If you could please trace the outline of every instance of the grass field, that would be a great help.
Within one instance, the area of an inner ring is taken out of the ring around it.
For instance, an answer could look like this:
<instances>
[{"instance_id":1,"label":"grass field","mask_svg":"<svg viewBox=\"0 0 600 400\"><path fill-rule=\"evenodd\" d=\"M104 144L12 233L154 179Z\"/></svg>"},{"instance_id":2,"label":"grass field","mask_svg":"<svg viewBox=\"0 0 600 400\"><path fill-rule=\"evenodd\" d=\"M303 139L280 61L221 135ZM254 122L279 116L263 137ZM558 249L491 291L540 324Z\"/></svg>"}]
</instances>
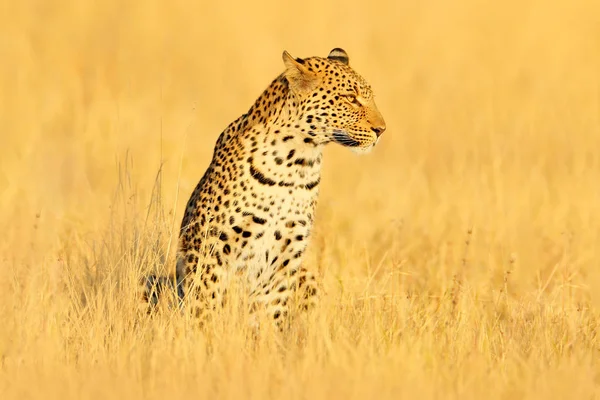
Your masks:
<instances>
[{"instance_id":1,"label":"grass field","mask_svg":"<svg viewBox=\"0 0 600 400\"><path fill-rule=\"evenodd\" d=\"M0 4L0 399L200 398L313 399L393 398L600 399L600 3L594 0L469 0L286 2L117 1L20 0ZM283 67L280 54L285 49L295 56L326 55L334 46L347 49L352 66L372 84L388 128L374 152L362 157L334 145L327 149L316 224L306 264L320 273L327 294L316 313L284 336L267 333L253 341L234 310L227 310L215 326L203 333L187 317L164 312L151 319L137 316L133 286L143 271L172 269L177 231L186 200L208 164L218 133L246 110Z\"/></svg>"}]
</instances>

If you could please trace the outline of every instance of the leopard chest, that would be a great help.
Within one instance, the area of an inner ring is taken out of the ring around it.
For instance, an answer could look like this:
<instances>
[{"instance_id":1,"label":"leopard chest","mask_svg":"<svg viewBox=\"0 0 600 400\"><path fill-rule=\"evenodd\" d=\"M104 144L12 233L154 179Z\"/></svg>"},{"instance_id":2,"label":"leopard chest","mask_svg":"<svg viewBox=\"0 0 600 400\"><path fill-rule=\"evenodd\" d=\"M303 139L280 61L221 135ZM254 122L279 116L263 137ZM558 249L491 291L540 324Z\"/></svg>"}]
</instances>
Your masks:
<instances>
[{"instance_id":1,"label":"leopard chest","mask_svg":"<svg viewBox=\"0 0 600 400\"><path fill-rule=\"evenodd\" d=\"M304 189L283 187L271 188L249 182L246 198L252 200L235 209L229 220L230 224L229 228L234 242L230 256L230 263L235 271L244 271L251 275L266 271L275 266L285 258L300 258L305 247L312 227L317 197L317 192L309 193Z\"/></svg>"},{"instance_id":2,"label":"leopard chest","mask_svg":"<svg viewBox=\"0 0 600 400\"><path fill-rule=\"evenodd\" d=\"M225 226L221 227L226 234L229 243L226 260L230 270L246 275L254 281L261 276L268 276L285 262L285 266L292 260L300 260L306 247L313 223L318 194L318 186L320 178L320 165L314 165L300 169L297 164L295 168L285 165L280 168L266 168L260 162L254 163L254 159L249 157L249 161L242 168L243 173L228 183L229 205Z\"/></svg>"}]
</instances>

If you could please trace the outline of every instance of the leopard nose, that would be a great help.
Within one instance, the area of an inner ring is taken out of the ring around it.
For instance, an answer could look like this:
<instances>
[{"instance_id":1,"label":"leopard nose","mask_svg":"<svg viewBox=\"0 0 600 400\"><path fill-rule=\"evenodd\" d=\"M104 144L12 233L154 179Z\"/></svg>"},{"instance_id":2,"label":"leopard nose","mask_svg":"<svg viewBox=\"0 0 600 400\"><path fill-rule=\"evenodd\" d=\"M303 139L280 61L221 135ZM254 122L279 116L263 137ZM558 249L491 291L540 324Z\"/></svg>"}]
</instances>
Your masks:
<instances>
[{"instance_id":1,"label":"leopard nose","mask_svg":"<svg viewBox=\"0 0 600 400\"><path fill-rule=\"evenodd\" d=\"M383 126L373 127L370 129L379 137L382 135L386 128L385 125L381 125Z\"/></svg>"}]
</instances>

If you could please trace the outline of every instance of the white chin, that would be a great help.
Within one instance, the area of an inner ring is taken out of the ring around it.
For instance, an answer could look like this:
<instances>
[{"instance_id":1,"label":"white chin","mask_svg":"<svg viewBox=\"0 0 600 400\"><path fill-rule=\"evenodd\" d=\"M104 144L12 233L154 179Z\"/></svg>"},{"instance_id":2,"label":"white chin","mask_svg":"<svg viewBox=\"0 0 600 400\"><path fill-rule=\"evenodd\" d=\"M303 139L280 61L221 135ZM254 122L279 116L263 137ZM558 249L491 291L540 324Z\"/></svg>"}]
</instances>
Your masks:
<instances>
[{"instance_id":1,"label":"white chin","mask_svg":"<svg viewBox=\"0 0 600 400\"><path fill-rule=\"evenodd\" d=\"M371 152L375 146L375 143L365 147L350 147L351 151L355 153L356 154L362 155L367 154Z\"/></svg>"}]
</instances>

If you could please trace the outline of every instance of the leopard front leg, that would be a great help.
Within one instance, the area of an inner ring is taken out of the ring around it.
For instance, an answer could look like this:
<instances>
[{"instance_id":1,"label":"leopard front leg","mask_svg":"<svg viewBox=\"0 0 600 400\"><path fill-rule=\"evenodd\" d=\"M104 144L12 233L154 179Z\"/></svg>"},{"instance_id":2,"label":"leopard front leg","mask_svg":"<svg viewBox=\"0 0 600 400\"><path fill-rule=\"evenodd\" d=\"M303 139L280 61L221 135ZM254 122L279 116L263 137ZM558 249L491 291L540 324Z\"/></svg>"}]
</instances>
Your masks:
<instances>
[{"instance_id":1,"label":"leopard front leg","mask_svg":"<svg viewBox=\"0 0 600 400\"><path fill-rule=\"evenodd\" d=\"M282 262L278 270L274 272L268 281L258 290L251 295L253 299L251 309L251 313L257 312L263 312L266 317L274 322L276 327L281 330L286 326L297 313L307 312L315 307L318 303L319 296L317 280L314 274L309 271L302 265L294 265L288 260Z\"/></svg>"}]
</instances>

